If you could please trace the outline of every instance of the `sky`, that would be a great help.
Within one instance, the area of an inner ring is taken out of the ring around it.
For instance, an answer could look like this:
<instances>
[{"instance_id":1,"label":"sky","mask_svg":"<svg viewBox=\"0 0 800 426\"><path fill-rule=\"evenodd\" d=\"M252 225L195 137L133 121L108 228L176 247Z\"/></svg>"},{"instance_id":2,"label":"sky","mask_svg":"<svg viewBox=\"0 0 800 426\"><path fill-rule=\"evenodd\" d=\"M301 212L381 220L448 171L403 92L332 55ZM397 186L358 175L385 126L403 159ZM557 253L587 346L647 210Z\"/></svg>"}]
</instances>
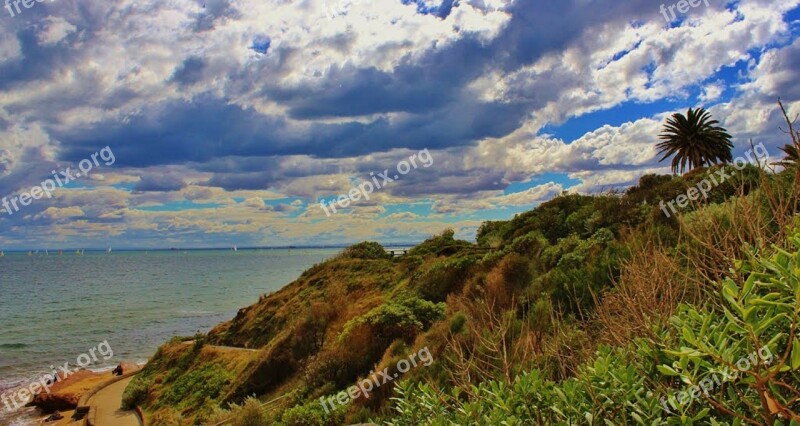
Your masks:
<instances>
[{"instance_id":1,"label":"sky","mask_svg":"<svg viewBox=\"0 0 800 426\"><path fill-rule=\"evenodd\" d=\"M452 227L460 238L472 240L482 221L509 219L563 193L599 193L635 185L644 173L670 173L669 161L660 163L655 148L665 118L691 107L706 107L733 136L735 157L753 143L764 143L776 161L788 139L776 101L781 98L792 116L800 114L800 0L691 0L697 6L648 0L79 0L32 1L28 9L13 0L0 10L0 197L17 202L0 208L0 249L225 247L347 244L367 240L386 243L417 242ZM341 204L333 212L329 203L360 185L367 193Z\"/></svg>"}]
</instances>

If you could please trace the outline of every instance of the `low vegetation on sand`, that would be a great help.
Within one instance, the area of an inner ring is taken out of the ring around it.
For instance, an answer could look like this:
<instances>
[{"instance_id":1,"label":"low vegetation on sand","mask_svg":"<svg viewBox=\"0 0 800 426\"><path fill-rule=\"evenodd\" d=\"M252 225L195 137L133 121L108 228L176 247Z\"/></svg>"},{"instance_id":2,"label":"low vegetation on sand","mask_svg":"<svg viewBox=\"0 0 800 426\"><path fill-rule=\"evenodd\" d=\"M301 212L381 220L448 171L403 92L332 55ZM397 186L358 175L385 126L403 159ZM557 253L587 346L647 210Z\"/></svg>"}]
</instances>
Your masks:
<instances>
[{"instance_id":1,"label":"low vegetation on sand","mask_svg":"<svg viewBox=\"0 0 800 426\"><path fill-rule=\"evenodd\" d=\"M730 138L702 109L671 118L660 145L676 170L692 169L683 176L644 175L637 186L624 192L592 196L565 194L511 220L485 223L478 231L476 244L455 239L452 230L433 237L396 259L375 243L361 243L310 269L283 290L266 296L191 344L175 342L166 345L127 390L126 404L138 404L159 424L333 425L371 421L391 425L534 424L800 424L800 338L796 332L800 307L800 172L790 154L775 170L770 164L751 165L739 171L730 165ZM398 362L427 347L435 360L330 410L319 403L381 370L396 374ZM659 208L660 201L674 199L722 167L732 178L669 218ZM258 349L241 353L220 352L208 344ZM800 143L790 124L794 153Z\"/></svg>"}]
</instances>

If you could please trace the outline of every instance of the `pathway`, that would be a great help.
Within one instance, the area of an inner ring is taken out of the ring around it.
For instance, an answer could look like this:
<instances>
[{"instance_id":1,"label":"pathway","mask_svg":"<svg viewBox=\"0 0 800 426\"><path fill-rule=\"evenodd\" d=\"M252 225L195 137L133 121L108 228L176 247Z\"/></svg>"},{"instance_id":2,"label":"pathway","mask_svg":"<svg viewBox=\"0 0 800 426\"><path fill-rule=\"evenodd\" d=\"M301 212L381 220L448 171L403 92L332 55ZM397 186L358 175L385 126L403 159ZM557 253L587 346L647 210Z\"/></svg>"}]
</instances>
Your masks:
<instances>
[{"instance_id":1,"label":"pathway","mask_svg":"<svg viewBox=\"0 0 800 426\"><path fill-rule=\"evenodd\" d=\"M134 411L124 411L120 409L123 392L133 377L128 378L112 384L100 390L88 400L88 405L96 408L95 426L141 426L139 418Z\"/></svg>"}]
</instances>

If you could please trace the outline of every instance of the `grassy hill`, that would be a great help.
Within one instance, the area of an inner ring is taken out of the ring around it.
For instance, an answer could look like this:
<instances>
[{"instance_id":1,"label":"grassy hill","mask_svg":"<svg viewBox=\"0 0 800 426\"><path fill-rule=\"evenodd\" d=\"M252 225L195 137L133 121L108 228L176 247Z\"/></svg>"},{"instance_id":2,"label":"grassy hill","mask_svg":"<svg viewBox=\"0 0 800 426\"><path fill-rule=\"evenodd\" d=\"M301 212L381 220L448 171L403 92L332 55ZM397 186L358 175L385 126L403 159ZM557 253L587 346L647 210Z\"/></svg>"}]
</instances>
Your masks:
<instances>
[{"instance_id":1,"label":"grassy hill","mask_svg":"<svg viewBox=\"0 0 800 426\"><path fill-rule=\"evenodd\" d=\"M128 404L139 404L157 424L212 424L232 418L234 424L333 425L371 420L396 424L493 424L507 418L509 424L602 423L686 424L696 422L782 424L799 411L796 368L800 368L800 343L794 337L800 297L797 230L798 176L792 169L776 174L750 166L739 172L731 166L717 166L680 176L647 176L627 192L592 196L565 194L509 221L486 222L478 231L476 244L455 239L451 230L430 238L399 258L391 258L377 243L361 243L312 268L282 290L262 298L190 345L176 340L165 345L126 391ZM768 343L779 368L744 373L738 381L721 383L686 405L668 405L680 415L669 415L660 398L681 392L758 349ZM659 204L682 194L721 167L733 178L714 188L709 198L681 209L680 215L667 217ZM328 410L321 403L385 371L395 378ZM434 361L402 371L400 363L426 348ZM218 346L258 349L254 351L221 351Z\"/></svg>"}]
</instances>

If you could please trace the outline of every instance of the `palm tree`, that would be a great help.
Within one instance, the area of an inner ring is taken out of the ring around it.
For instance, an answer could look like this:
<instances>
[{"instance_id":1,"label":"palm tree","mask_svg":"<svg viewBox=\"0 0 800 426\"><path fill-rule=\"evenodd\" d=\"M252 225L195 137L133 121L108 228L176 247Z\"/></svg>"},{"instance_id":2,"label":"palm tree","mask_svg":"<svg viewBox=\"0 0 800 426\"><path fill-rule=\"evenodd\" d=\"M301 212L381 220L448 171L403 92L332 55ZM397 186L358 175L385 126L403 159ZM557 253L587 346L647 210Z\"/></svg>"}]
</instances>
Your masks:
<instances>
[{"instance_id":1,"label":"palm tree","mask_svg":"<svg viewBox=\"0 0 800 426\"><path fill-rule=\"evenodd\" d=\"M659 137L661 141L656 146L659 155L665 154L659 161L663 161L673 155L672 166L673 173L683 172L688 166L688 170L712 164L733 162L731 137L724 128L717 126L718 120L713 120L709 112L703 108L695 109L690 108L685 115L678 113L672 115L666 122L663 132Z\"/></svg>"},{"instance_id":2,"label":"palm tree","mask_svg":"<svg viewBox=\"0 0 800 426\"><path fill-rule=\"evenodd\" d=\"M800 153L795 145L791 144L788 144L783 147L779 149L784 152L787 156L779 162L773 163L776 165L781 166L787 169L797 167L798 164L800 164Z\"/></svg>"}]
</instances>

